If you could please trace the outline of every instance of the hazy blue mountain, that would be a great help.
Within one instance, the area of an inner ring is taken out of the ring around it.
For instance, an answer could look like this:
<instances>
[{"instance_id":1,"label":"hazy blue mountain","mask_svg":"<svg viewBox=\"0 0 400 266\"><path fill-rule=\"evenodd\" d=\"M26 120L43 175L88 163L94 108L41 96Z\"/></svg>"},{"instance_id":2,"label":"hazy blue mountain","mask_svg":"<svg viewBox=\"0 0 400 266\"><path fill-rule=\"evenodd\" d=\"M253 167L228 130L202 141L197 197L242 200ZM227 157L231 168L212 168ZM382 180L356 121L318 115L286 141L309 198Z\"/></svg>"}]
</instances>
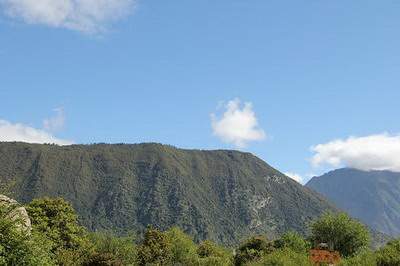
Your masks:
<instances>
[{"instance_id":1,"label":"hazy blue mountain","mask_svg":"<svg viewBox=\"0 0 400 266\"><path fill-rule=\"evenodd\" d=\"M314 177L308 182L306 186L315 190L325 196L338 207L346 211L354 217L359 219L374 229L392 236L400 236L400 173L385 171L364 171L346 168L332 171L319 177Z\"/></svg>"}]
</instances>

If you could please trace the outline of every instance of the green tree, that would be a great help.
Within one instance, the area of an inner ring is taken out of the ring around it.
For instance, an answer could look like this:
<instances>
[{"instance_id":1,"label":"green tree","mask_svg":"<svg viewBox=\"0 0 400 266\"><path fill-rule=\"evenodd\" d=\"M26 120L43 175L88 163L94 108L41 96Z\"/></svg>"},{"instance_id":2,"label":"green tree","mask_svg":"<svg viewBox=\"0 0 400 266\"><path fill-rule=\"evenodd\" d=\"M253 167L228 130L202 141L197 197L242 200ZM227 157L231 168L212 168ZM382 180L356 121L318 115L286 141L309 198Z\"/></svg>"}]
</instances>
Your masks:
<instances>
[{"instance_id":1,"label":"green tree","mask_svg":"<svg viewBox=\"0 0 400 266\"><path fill-rule=\"evenodd\" d=\"M59 264L64 265L78 265L82 263L90 252L91 247L88 238L86 229L78 224L77 216L71 205L61 198L57 198L53 199L49 198L43 198L41 199L36 199L29 203L26 208L32 223L32 231L46 237L50 242L52 247L52 251Z\"/></svg>"},{"instance_id":2,"label":"green tree","mask_svg":"<svg viewBox=\"0 0 400 266\"><path fill-rule=\"evenodd\" d=\"M199 258L196 265L209 266L207 265L220 266L231 265L232 263L232 254L227 250L211 241L207 240L199 244L197 251Z\"/></svg>"},{"instance_id":3,"label":"green tree","mask_svg":"<svg viewBox=\"0 0 400 266\"><path fill-rule=\"evenodd\" d=\"M62 198L44 198L40 199L36 199L29 203L26 208L31 219L33 229L44 234L55 243L57 247L65 249L73 249L81 247L83 245L87 244L87 233L85 229L77 223L77 216L72 206Z\"/></svg>"},{"instance_id":4,"label":"green tree","mask_svg":"<svg viewBox=\"0 0 400 266\"><path fill-rule=\"evenodd\" d=\"M284 234L278 239L274 241L274 247L278 249L284 249L284 248L293 250L294 251L300 253L307 253L311 247L311 243L303 238L299 233L290 231Z\"/></svg>"},{"instance_id":5,"label":"green tree","mask_svg":"<svg viewBox=\"0 0 400 266\"><path fill-rule=\"evenodd\" d=\"M393 240L388 243L383 247L379 249L376 253L377 261L377 265L380 266L396 266L400 265L400 239L398 240Z\"/></svg>"},{"instance_id":6,"label":"green tree","mask_svg":"<svg viewBox=\"0 0 400 266\"><path fill-rule=\"evenodd\" d=\"M355 255L355 256L343 259L342 260L339 265L340 266L377 266L377 264L376 255L371 250L367 249L365 249Z\"/></svg>"},{"instance_id":7,"label":"green tree","mask_svg":"<svg viewBox=\"0 0 400 266\"><path fill-rule=\"evenodd\" d=\"M296 252L291 249L287 249L283 248L285 249L280 249L273 252L265 255L257 261L247 265L256 266L312 266L312 265L307 254L301 253Z\"/></svg>"},{"instance_id":8,"label":"green tree","mask_svg":"<svg viewBox=\"0 0 400 266\"><path fill-rule=\"evenodd\" d=\"M257 237L253 237L244 242L238 249L234 258L234 264L237 266L245 265L246 263L257 260L265 255L270 253L274 251L273 243L269 242L265 237L259 236Z\"/></svg>"},{"instance_id":9,"label":"green tree","mask_svg":"<svg viewBox=\"0 0 400 266\"><path fill-rule=\"evenodd\" d=\"M320 243L327 243L330 249L337 251L343 256L346 257L352 256L364 248L368 247L370 243L370 236L366 227L361 223L353 219L344 213L334 214L330 213L326 213L311 224L311 238L316 246Z\"/></svg>"},{"instance_id":10,"label":"green tree","mask_svg":"<svg viewBox=\"0 0 400 266\"><path fill-rule=\"evenodd\" d=\"M117 237L110 233L103 232L101 233L92 233L88 236L93 247L93 251L83 264L86 266L113 265L113 266L122 265L134 265L136 261L137 250L136 246L134 242L134 237L130 236L124 237Z\"/></svg>"},{"instance_id":11,"label":"green tree","mask_svg":"<svg viewBox=\"0 0 400 266\"><path fill-rule=\"evenodd\" d=\"M190 236L184 233L183 231L176 227L174 227L165 232L168 239L171 244L171 250L173 255L172 260L175 263L180 263L184 265L190 265L194 263L198 258L197 252L197 247Z\"/></svg>"},{"instance_id":12,"label":"green tree","mask_svg":"<svg viewBox=\"0 0 400 266\"><path fill-rule=\"evenodd\" d=\"M26 230L22 230L22 221L14 218L12 220L9 215L12 210L12 207L2 205L0 208L0 265L36 265L40 266L55 265L55 264L50 255L50 247L46 241L37 234L31 234Z\"/></svg>"},{"instance_id":13,"label":"green tree","mask_svg":"<svg viewBox=\"0 0 400 266\"><path fill-rule=\"evenodd\" d=\"M172 245L167 236L162 232L149 226L145 233L143 242L139 245L138 250L137 263L140 265L170 265L172 261L173 256L172 249Z\"/></svg>"}]
</instances>

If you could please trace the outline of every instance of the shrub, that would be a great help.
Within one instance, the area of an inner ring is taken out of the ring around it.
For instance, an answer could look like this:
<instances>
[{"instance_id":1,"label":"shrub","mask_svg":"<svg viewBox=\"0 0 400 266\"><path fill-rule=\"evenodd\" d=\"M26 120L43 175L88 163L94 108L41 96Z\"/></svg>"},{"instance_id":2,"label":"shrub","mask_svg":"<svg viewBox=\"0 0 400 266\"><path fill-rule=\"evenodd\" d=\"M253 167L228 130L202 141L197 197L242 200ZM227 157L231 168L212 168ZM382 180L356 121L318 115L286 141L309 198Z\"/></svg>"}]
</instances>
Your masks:
<instances>
[{"instance_id":1,"label":"shrub","mask_svg":"<svg viewBox=\"0 0 400 266\"><path fill-rule=\"evenodd\" d=\"M294 251L300 253L306 253L310 250L311 246L311 243L303 238L299 233L295 232L287 232L279 239L274 241L274 247L278 249L284 249L284 248L293 250Z\"/></svg>"},{"instance_id":2,"label":"shrub","mask_svg":"<svg viewBox=\"0 0 400 266\"><path fill-rule=\"evenodd\" d=\"M93 233L88 236L92 245L93 252L89 256L83 265L133 265L136 261L136 253L137 249L134 243L134 238L130 236L128 237L117 237L109 233Z\"/></svg>"},{"instance_id":3,"label":"shrub","mask_svg":"<svg viewBox=\"0 0 400 266\"><path fill-rule=\"evenodd\" d=\"M238 249L234 258L234 264L238 266L244 265L245 263L253 261L258 259L265 255L270 253L274 250L273 245L271 242L267 241L267 239L261 236L257 237L253 237L244 242Z\"/></svg>"},{"instance_id":4,"label":"shrub","mask_svg":"<svg viewBox=\"0 0 400 266\"><path fill-rule=\"evenodd\" d=\"M366 249L360 252L356 255L352 257L343 259L339 265L340 266L376 266L377 264L376 258L375 254L371 251Z\"/></svg>"},{"instance_id":5,"label":"shrub","mask_svg":"<svg viewBox=\"0 0 400 266\"><path fill-rule=\"evenodd\" d=\"M228 257L207 257L203 258L199 258L195 264L191 264L189 265L204 266L231 266L232 264L231 259Z\"/></svg>"},{"instance_id":6,"label":"shrub","mask_svg":"<svg viewBox=\"0 0 400 266\"><path fill-rule=\"evenodd\" d=\"M86 229L78 224L77 216L71 205L61 198L50 199L52 198L34 199L26 208L32 223L32 232L41 235L46 238L51 246L51 250L54 256L57 260L58 264L63 265L78 265L83 263L88 255L91 253L91 247L88 239L88 235Z\"/></svg>"},{"instance_id":7,"label":"shrub","mask_svg":"<svg viewBox=\"0 0 400 266\"><path fill-rule=\"evenodd\" d=\"M283 248L285 249L280 249L273 252L265 255L256 262L247 265L258 266L312 266L312 265L307 254L302 253L298 253L290 249L289 249Z\"/></svg>"},{"instance_id":8,"label":"shrub","mask_svg":"<svg viewBox=\"0 0 400 266\"><path fill-rule=\"evenodd\" d=\"M400 265L400 238L399 240L395 240L391 241L381 248L376 252L377 264L379 266L395 266Z\"/></svg>"},{"instance_id":9,"label":"shrub","mask_svg":"<svg viewBox=\"0 0 400 266\"><path fill-rule=\"evenodd\" d=\"M47 236L51 240L58 249L77 249L88 244L87 233L84 227L78 225L77 216L71 205L61 198L50 199L52 198L34 199L26 208L31 219L33 230L41 233Z\"/></svg>"},{"instance_id":10,"label":"shrub","mask_svg":"<svg viewBox=\"0 0 400 266\"><path fill-rule=\"evenodd\" d=\"M196 244L193 242L192 238L183 232L183 231L176 227L174 227L165 232L168 239L171 244L172 258L173 263L180 263L184 265L189 265L194 263L198 259L197 248Z\"/></svg>"},{"instance_id":11,"label":"shrub","mask_svg":"<svg viewBox=\"0 0 400 266\"><path fill-rule=\"evenodd\" d=\"M211 241L207 240L199 244L197 249L197 253L199 257L199 258L196 265L200 265L204 266L213 265L220 266L231 265L232 256L230 252L224 248L217 245Z\"/></svg>"},{"instance_id":12,"label":"shrub","mask_svg":"<svg viewBox=\"0 0 400 266\"><path fill-rule=\"evenodd\" d=\"M30 234L25 230L21 230L21 221L9 218L10 208L4 206L0 206L0 265L41 265L39 266L56 265L50 255L50 247L46 241L40 235L34 234Z\"/></svg>"},{"instance_id":13,"label":"shrub","mask_svg":"<svg viewBox=\"0 0 400 266\"><path fill-rule=\"evenodd\" d=\"M370 240L370 236L366 227L358 221L351 218L346 214L344 213L335 214L327 213L311 224L311 237L315 244L323 243L327 243L330 249L337 251L343 256L346 257L352 256L361 250L369 246Z\"/></svg>"},{"instance_id":14,"label":"shrub","mask_svg":"<svg viewBox=\"0 0 400 266\"><path fill-rule=\"evenodd\" d=\"M138 250L137 263L140 265L170 265L172 261L173 256L172 249L172 245L167 236L163 233L156 229L150 227L146 230L143 242L139 245Z\"/></svg>"}]
</instances>

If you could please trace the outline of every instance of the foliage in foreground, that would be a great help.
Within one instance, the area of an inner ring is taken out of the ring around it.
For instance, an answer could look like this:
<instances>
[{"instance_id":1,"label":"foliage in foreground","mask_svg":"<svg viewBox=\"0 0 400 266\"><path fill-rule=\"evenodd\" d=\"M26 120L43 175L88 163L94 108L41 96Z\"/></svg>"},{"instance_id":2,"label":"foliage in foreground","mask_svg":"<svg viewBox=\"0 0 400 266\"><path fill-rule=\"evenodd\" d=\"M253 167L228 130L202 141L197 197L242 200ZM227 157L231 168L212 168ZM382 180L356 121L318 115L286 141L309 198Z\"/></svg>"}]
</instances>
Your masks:
<instances>
[{"instance_id":1,"label":"foliage in foreground","mask_svg":"<svg viewBox=\"0 0 400 266\"><path fill-rule=\"evenodd\" d=\"M291 249L285 248L283 249L278 249L275 251L262 257L261 259L256 262L248 264L248 265L259 266L300 266L298 265L305 266L312 266L312 265L307 254L305 253L299 253Z\"/></svg>"},{"instance_id":2,"label":"foliage in foreground","mask_svg":"<svg viewBox=\"0 0 400 266\"><path fill-rule=\"evenodd\" d=\"M244 265L249 262L254 261L259 259L265 255L271 253L274 249L272 242L268 241L265 237L261 236L257 237L253 237L241 244L237 251L237 253L234 258L234 262L235 266L239 266Z\"/></svg>"},{"instance_id":3,"label":"foliage in foreground","mask_svg":"<svg viewBox=\"0 0 400 266\"><path fill-rule=\"evenodd\" d=\"M337 214L327 213L311 224L311 238L316 246L319 243L327 243L329 248L337 251L344 257L351 257L361 250L369 246L370 244L370 235L367 228L361 223L344 213Z\"/></svg>"},{"instance_id":4,"label":"foliage in foreground","mask_svg":"<svg viewBox=\"0 0 400 266\"><path fill-rule=\"evenodd\" d=\"M366 249L361 251L357 254L351 257L343 259L340 264L340 266L376 266L377 262L376 257L373 251Z\"/></svg>"},{"instance_id":5,"label":"foliage in foreground","mask_svg":"<svg viewBox=\"0 0 400 266\"><path fill-rule=\"evenodd\" d=\"M308 253L312 246L312 244L298 233L296 232L289 231L281 236L282 237L274 241L274 247L280 249L288 249L294 251L298 253L304 253L302 254Z\"/></svg>"},{"instance_id":6,"label":"foliage in foreground","mask_svg":"<svg viewBox=\"0 0 400 266\"><path fill-rule=\"evenodd\" d=\"M18 206L0 206L0 265L41 265L45 266L54 264L50 254L50 247L46 241L39 235L35 233L31 234L25 230L22 229L21 220L15 219L11 219L9 213Z\"/></svg>"},{"instance_id":7,"label":"foliage in foreground","mask_svg":"<svg viewBox=\"0 0 400 266\"><path fill-rule=\"evenodd\" d=\"M377 262L379 266L387 266L400 265L400 239L396 240L394 240L389 242L388 244L377 251Z\"/></svg>"},{"instance_id":8,"label":"foliage in foreground","mask_svg":"<svg viewBox=\"0 0 400 266\"><path fill-rule=\"evenodd\" d=\"M32 201L27 207L32 223L32 231L22 230L19 219L10 219L9 213L10 209L0 205L0 265L75 265L92 266L111 265L115 266L130 265L177 265L200 266L244 266L248 265L285 266L306 266L311 265L308 254L310 249L315 247L318 242L327 242L331 248L340 252L343 257L340 266L395 266L400 265L400 240L392 241L377 251L369 250L368 245L369 236L363 225L344 214L326 214L312 224L310 238L311 242L295 232L287 232L278 239L271 241L262 236L252 237L245 241L234 250L229 250L212 242L207 240L198 244L194 242L192 238L178 228L172 228L164 232L151 227L148 228L142 241L135 241L135 237L117 237L110 233L90 233L78 224L76 214L70 204L61 199L42 198Z\"/></svg>"},{"instance_id":9,"label":"foliage in foreground","mask_svg":"<svg viewBox=\"0 0 400 266\"><path fill-rule=\"evenodd\" d=\"M89 240L91 243L92 250L92 254L88 257L85 263L87 265L134 265L136 261L137 255L137 248L135 242L135 238L131 236L123 237L116 237L111 233L102 232L98 233L91 233L89 236Z\"/></svg>"}]
</instances>

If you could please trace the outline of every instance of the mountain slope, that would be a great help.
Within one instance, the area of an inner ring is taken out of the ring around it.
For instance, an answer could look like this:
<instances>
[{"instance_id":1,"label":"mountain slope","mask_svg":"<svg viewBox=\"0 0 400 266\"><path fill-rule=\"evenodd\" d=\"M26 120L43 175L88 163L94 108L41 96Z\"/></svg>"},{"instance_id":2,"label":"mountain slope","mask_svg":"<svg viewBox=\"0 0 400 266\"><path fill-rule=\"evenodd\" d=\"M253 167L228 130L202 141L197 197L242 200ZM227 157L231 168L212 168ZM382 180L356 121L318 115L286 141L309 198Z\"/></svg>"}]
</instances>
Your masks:
<instances>
[{"instance_id":1,"label":"mountain slope","mask_svg":"<svg viewBox=\"0 0 400 266\"><path fill-rule=\"evenodd\" d=\"M82 223L91 230L112 229L117 231L142 230L150 223L164 229L174 225L178 225L199 240L207 238L226 244L232 244L251 234L266 233L272 237L288 229L304 232L309 221L326 210L334 208L320 195L290 179L249 153L219 150L215 151L184 150L160 144L112 145L103 144L62 146L18 143L0 143L0 193L4 193L22 202L27 202L34 198L46 196L60 196L71 202L79 214Z\"/></svg>"},{"instance_id":2,"label":"mountain slope","mask_svg":"<svg viewBox=\"0 0 400 266\"><path fill-rule=\"evenodd\" d=\"M328 173L322 176L313 178L305 185L324 195L340 208L377 230L392 236L400 236L400 173L396 173L387 171L362 171L354 169L340 169Z\"/></svg>"}]
</instances>

